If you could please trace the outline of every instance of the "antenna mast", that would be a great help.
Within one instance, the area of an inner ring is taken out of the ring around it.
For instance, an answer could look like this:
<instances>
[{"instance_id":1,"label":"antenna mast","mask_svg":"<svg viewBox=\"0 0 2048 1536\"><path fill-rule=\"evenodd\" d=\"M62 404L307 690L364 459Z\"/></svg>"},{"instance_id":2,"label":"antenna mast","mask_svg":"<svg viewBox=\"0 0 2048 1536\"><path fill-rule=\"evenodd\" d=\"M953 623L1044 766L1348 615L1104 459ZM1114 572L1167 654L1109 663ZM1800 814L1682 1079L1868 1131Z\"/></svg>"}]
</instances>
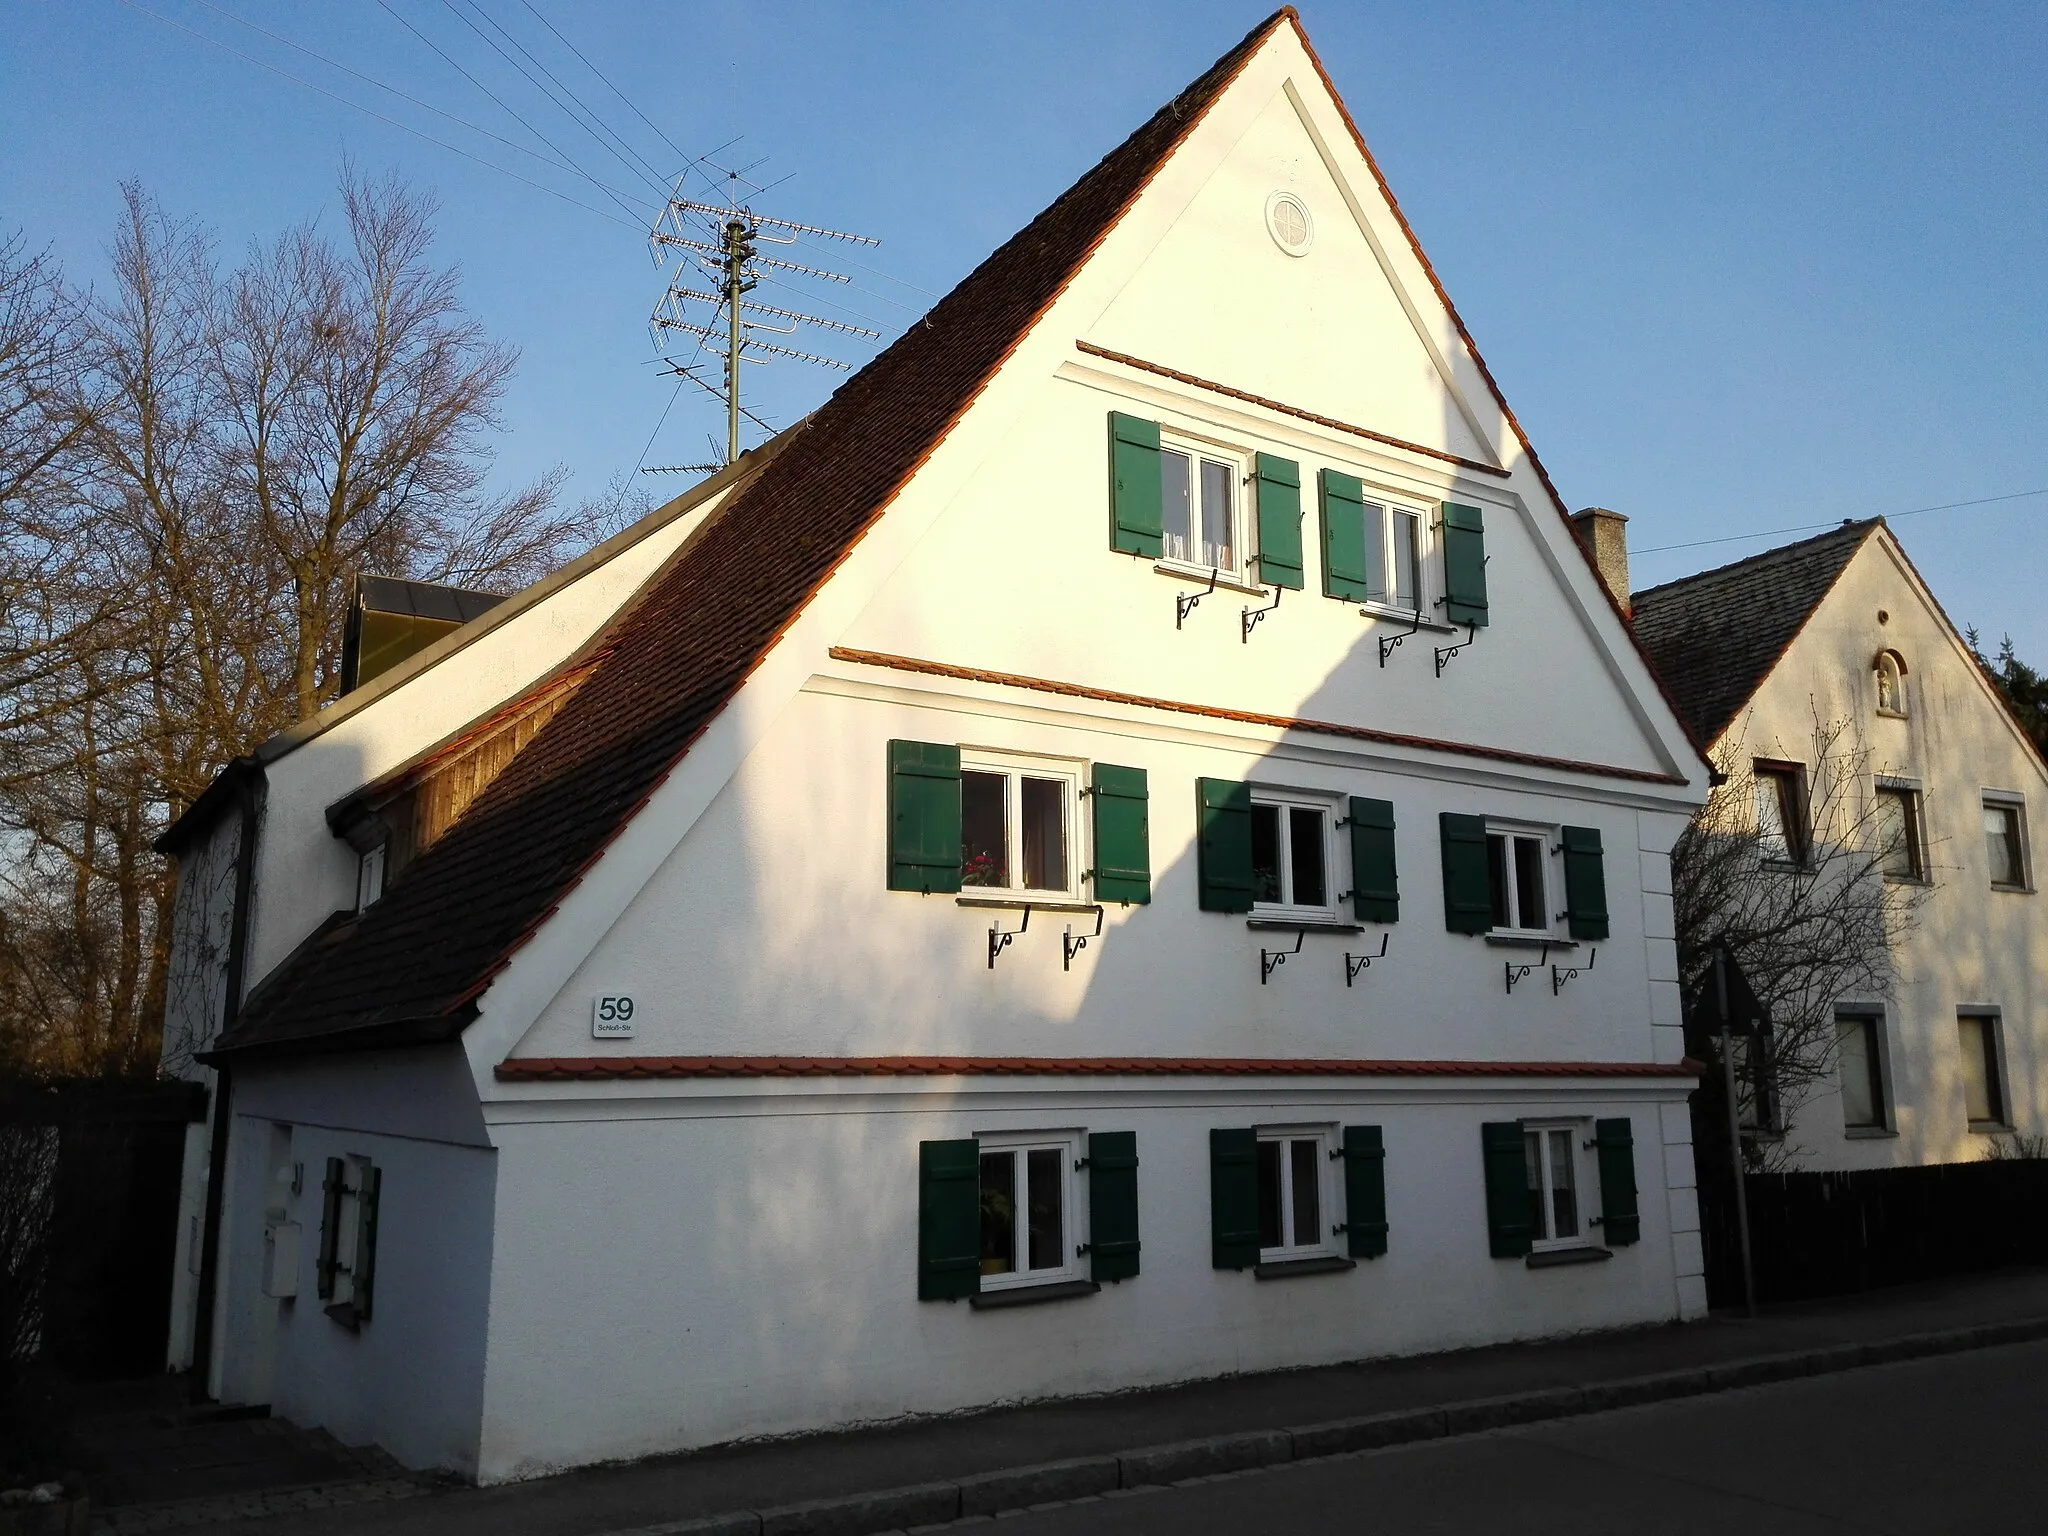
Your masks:
<instances>
[{"instance_id":1,"label":"antenna mast","mask_svg":"<svg viewBox=\"0 0 2048 1536\"><path fill-rule=\"evenodd\" d=\"M844 275L759 255L757 243L794 244L801 235L871 246L880 244L872 238L768 217L736 202L721 206L682 198L680 180L649 237L655 261L661 266L672 248L679 252L678 274L649 320L659 347L663 331L682 331L724 345L724 388L719 392L727 407L726 464L738 459L743 410L741 402L741 366L785 358L850 372L850 365L837 359L768 343L760 334L792 335L800 324L867 339L879 339L879 332L855 325L746 300L762 278L762 269L823 281L849 283ZM691 287L690 261L712 282L712 293ZM669 371L688 374L687 366L675 366ZM758 317L772 317L788 323L778 325ZM690 306L710 305L709 314ZM688 375L708 389L709 383Z\"/></svg>"}]
</instances>

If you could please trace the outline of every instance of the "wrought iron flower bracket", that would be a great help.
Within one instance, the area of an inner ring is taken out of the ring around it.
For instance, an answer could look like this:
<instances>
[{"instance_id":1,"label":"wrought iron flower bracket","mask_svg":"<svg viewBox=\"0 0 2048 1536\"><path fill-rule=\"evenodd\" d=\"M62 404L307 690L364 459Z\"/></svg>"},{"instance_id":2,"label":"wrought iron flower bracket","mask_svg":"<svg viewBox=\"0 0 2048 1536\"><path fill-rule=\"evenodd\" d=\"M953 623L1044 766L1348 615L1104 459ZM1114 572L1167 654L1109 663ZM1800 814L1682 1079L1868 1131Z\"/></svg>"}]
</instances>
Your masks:
<instances>
[{"instance_id":1,"label":"wrought iron flower bracket","mask_svg":"<svg viewBox=\"0 0 2048 1536\"><path fill-rule=\"evenodd\" d=\"M1073 959L1087 947L1091 939L1099 938L1103 930L1105 908L1098 904L1095 909L1096 924L1093 933L1074 935L1071 923L1065 926L1062 939L1063 959L1063 971L1070 970Z\"/></svg>"},{"instance_id":2,"label":"wrought iron flower bracket","mask_svg":"<svg viewBox=\"0 0 2048 1536\"><path fill-rule=\"evenodd\" d=\"M992 922L988 938L987 965L990 970L994 969L997 957L1010 945L1014 938L1028 930L1032 907L1025 906L1023 920L1018 929L1007 931L1001 930L997 922Z\"/></svg>"},{"instance_id":3,"label":"wrought iron flower bracket","mask_svg":"<svg viewBox=\"0 0 2048 1536\"><path fill-rule=\"evenodd\" d=\"M1378 639L1379 668L1384 669L1391 654L1408 638L1422 628L1422 611L1418 608L1413 612L1411 628L1394 635L1381 635ZM1360 609L1362 615L1370 616L1371 610ZM1439 663L1439 675L1442 668Z\"/></svg>"},{"instance_id":4,"label":"wrought iron flower bracket","mask_svg":"<svg viewBox=\"0 0 2048 1536\"><path fill-rule=\"evenodd\" d=\"M1346 987L1350 988L1358 976L1371 966L1374 960L1385 956L1388 950L1390 934L1383 934L1381 949L1375 954L1366 954L1354 955L1347 951L1344 956L1346 971Z\"/></svg>"},{"instance_id":5,"label":"wrought iron flower bracket","mask_svg":"<svg viewBox=\"0 0 2048 1536\"><path fill-rule=\"evenodd\" d=\"M1553 964L1550 968L1554 996L1560 992L1564 984L1592 971L1596 964L1598 949L1590 950L1585 965L1563 969Z\"/></svg>"},{"instance_id":6,"label":"wrought iron flower bracket","mask_svg":"<svg viewBox=\"0 0 2048 1536\"><path fill-rule=\"evenodd\" d=\"M1261 984L1265 985L1274 971L1291 955L1300 954L1306 935L1306 929L1297 931L1297 941L1292 950L1284 950L1272 951L1261 948Z\"/></svg>"},{"instance_id":7,"label":"wrought iron flower bracket","mask_svg":"<svg viewBox=\"0 0 2048 1536\"><path fill-rule=\"evenodd\" d=\"M1264 617L1278 609L1285 588L1275 585L1272 603L1262 608L1244 607L1241 611L1241 641L1247 644L1253 630Z\"/></svg>"},{"instance_id":8,"label":"wrought iron flower bracket","mask_svg":"<svg viewBox=\"0 0 2048 1536\"><path fill-rule=\"evenodd\" d=\"M1547 956L1551 945L1546 943L1541 946L1538 961L1518 965L1511 961L1504 962L1505 982L1506 992L1511 995L1516 984L1530 975L1537 969L1547 963Z\"/></svg>"},{"instance_id":9,"label":"wrought iron flower bracket","mask_svg":"<svg viewBox=\"0 0 2048 1536\"><path fill-rule=\"evenodd\" d=\"M1177 594L1175 599L1176 607L1176 631L1180 630L1186 617L1190 614L1203 598L1209 595L1216 589L1220 568L1212 566L1208 586L1199 592Z\"/></svg>"},{"instance_id":10,"label":"wrought iron flower bracket","mask_svg":"<svg viewBox=\"0 0 2048 1536\"><path fill-rule=\"evenodd\" d=\"M1446 647L1437 647L1434 652L1436 677L1440 678L1446 665L1461 652L1472 644L1476 637L1476 623L1468 625L1468 635L1465 641Z\"/></svg>"}]
</instances>

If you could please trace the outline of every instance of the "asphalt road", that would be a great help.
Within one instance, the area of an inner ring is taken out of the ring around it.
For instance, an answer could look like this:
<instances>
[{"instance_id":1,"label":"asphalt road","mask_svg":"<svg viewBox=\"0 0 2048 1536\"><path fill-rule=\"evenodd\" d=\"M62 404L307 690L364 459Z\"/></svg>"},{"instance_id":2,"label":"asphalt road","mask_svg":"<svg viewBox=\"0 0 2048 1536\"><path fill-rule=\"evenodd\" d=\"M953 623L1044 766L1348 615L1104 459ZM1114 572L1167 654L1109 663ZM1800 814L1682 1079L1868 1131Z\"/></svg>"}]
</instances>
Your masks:
<instances>
[{"instance_id":1,"label":"asphalt road","mask_svg":"<svg viewBox=\"0 0 2048 1536\"><path fill-rule=\"evenodd\" d=\"M1690 1536L1695 1533L1789 1536L1893 1533L1897 1536L2048 1531L2048 1342L1880 1367L1540 1425L1094 1499L1002 1519L1003 1536L1168 1536L1352 1531L1513 1533L1517 1536Z\"/></svg>"}]
</instances>

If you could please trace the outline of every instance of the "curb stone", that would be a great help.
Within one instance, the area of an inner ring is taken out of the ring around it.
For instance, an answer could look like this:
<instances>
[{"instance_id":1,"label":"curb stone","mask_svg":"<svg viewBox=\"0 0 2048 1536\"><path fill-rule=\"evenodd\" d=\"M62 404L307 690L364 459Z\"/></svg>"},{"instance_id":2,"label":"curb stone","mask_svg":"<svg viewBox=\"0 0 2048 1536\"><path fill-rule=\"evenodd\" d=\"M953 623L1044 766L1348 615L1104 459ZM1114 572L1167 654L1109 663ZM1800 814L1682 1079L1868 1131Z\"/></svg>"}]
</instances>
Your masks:
<instances>
[{"instance_id":1,"label":"curb stone","mask_svg":"<svg viewBox=\"0 0 2048 1536\"><path fill-rule=\"evenodd\" d=\"M1408 1409L1281 1429L1242 1432L994 1471L959 1479L613 1531L606 1536L870 1536L1090 1496L1114 1496L1188 1480L1731 1390L1882 1364L2048 1339L2048 1317L1767 1355L1655 1374Z\"/></svg>"}]
</instances>

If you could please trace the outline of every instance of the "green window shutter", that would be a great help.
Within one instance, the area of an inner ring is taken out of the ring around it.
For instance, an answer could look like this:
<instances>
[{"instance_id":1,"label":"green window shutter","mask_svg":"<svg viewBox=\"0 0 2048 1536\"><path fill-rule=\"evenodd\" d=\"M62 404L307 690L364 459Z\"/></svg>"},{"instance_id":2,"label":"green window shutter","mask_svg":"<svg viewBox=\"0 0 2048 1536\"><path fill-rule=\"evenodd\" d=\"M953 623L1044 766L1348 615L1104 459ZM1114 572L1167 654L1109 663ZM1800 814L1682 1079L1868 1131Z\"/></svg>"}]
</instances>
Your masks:
<instances>
[{"instance_id":1,"label":"green window shutter","mask_svg":"<svg viewBox=\"0 0 2048 1536\"><path fill-rule=\"evenodd\" d=\"M1094 865L1092 876L1096 900L1143 904L1150 901L1148 785L1145 769L1097 763L1091 767L1090 791L1093 807Z\"/></svg>"},{"instance_id":2,"label":"green window shutter","mask_svg":"<svg viewBox=\"0 0 2048 1536\"><path fill-rule=\"evenodd\" d=\"M977 1139L920 1142L919 1252L918 1293L920 1300L953 1299L975 1295L980 1290L980 1153Z\"/></svg>"},{"instance_id":3,"label":"green window shutter","mask_svg":"<svg viewBox=\"0 0 2048 1536\"><path fill-rule=\"evenodd\" d=\"M1199 902L1201 910L1231 913L1250 912L1253 901L1251 834L1251 797L1249 784L1202 778L1198 782L1199 808L1198 854Z\"/></svg>"},{"instance_id":4,"label":"green window shutter","mask_svg":"<svg viewBox=\"0 0 2048 1536\"><path fill-rule=\"evenodd\" d=\"M1443 885L1447 928L1454 933L1484 934L1492 927L1492 905L1489 878L1486 824L1483 817L1444 812L1440 814Z\"/></svg>"},{"instance_id":5,"label":"green window shutter","mask_svg":"<svg viewBox=\"0 0 2048 1536\"><path fill-rule=\"evenodd\" d=\"M1265 583L1300 590L1304 585L1299 468L1295 462L1259 452L1255 459L1260 574Z\"/></svg>"},{"instance_id":6,"label":"green window shutter","mask_svg":"<svg viewBox=\"0 0 2048 1536\"><path fill-rule=\"evenodd\" d=\"M1156 559L1162 554L1162 485L1159 424L1117 412L1110 412L1112 547L1115 551Z\"/></svg>"},{"instance_id":7,"label":"green window shutter","mask_svg":"<svg viewBox=\"0 0 2048 1536\"><path fill-rule=\"evenodd\" d=\"M1441 504L1446 618L1451 623L1483 626L1489 623L1482 509L1447 502Z\"/></svg>"},{"instance_id":8,"label":"green window shutter","mask_svg":"<svg viewBox=\"0 0 2048 1536\"><path fill-rule=\"evenodd\" d=\"M358 1201L355 1258L351 1273L351 1303L357 1324L370 1320L372 1313L381 1184L381 1169L366 1163L362 1170Z\"/></svg>"},{"instance_id":9,"label":"green window shutter","mask_svg":"<svg viewBox=\"0 0 2048 1536\"><path fill-rule=\"evenodd\" d=\"M1345 1227L1350 1258L1376 1258L1388 1252L1388 1226L1386 1215L1384 1171L1385 1155L1380 1126L1347 1126L1343 1128L1343 1154L1345 1169L1346 1214Z\"/></svg>"},{"instance_id":10,"label":"green window shutter","mask_svg":"<svg viewBox=\"0 0 2048 1536\"><path fill-rule=\"evenodd\" d=\"M338 1267L339 1235L342 1196L345 1191L345 1164L340 1157L328 1157L325 1162L325 1174L322 1185L322 1217L316 1273L316 1290L319 1300L331 1299Z\"/></svg>"},{"instance_id":11,"label":"green window shutter","mask_svg":"<svg viewBox=\"0 0 2048 1536\"><path fill-rule=\"evenodd\" d=\"M1247 1129L1211 1129L1210 1138L1212 1241L1212 1267L1242 1269L1257 1264L1259 1257L1259 1236L1257 1174L1257 1142L1255 1130Z\"/></svg>"},{"instance_id":12,"label":"green window shutter","mask_svg":"<svg viewBox=\"0 0 2048 1536\"><path fill-rule=\"evenodd\" d=\"M1352 858L1354 915L1361 921L1391 923L1397 921L1399 909L1393 802L1353 796L1349 802L1348 819Z\"/></svg>"},{"instance_id":13,"label":"green window shutter","mask_svg":"<svg viewBox=\"0 0 2048 1536\"><path fill-rule=\"evenodd\" d=\"M1091 1278L1099 1284L1133 1278L1140 1272L1140 1252L1136 1140L1134 1132L1090 1133L1087 1139Z\"/></svg>"},{"instance_id":14,"label":"green window shutter","mask_svg":"<svg viewBox=\"0 0 2048 1536\"><path fill-rule=\"evenodd\" d=\"M1594 1127L1602 1205L1602 1222L1606 1245L1612 1247L1633 1244L1640 1240L1640 1220L1634 1164L1632 1126L1628 1117L1597 1119Z\"/></svg>"},{"instance_id":15,"label":"green window shutter","mask_svg":"<svg viewBox=\"0 0 2048 1536\"><path fill-rule=\"evenodd\" d=\"M1483 1123L1481 1127L1490 1251L1494 1258L1522 1257L1530 1252L1536 1224L1529 1188L1523 1130L1519 1121Z\"/></svg>"},{"instance_id":16,"label":"green window shutter","mask_svg":"<svg viewBox=\"0 0 2048 1536\"><path fill-rule=\"evenodd\" d=\"M955 746L899 740L889 742L890 766L889 810L890 824L889 889L933 893L955 893L960 890L962 821L959 749Z\"/></svg>"},{"instance_id":17,"label":"green window shutter","mask_svg":"<svg viewBox=\"0 0 2048 1536\"><path fill-rule=\"evenodd\" d=\"M1319 474L1322 545L1323 589L1327 597L1363 602L1369 595L1362 485L1359 478L1326 469Z\"/></svg>"},{"instance_id":18,"label":"green window shutter","mask_svg":"<svg viewBox=\"0 0 2048 1536\"><path fill-rule=\"evenodd\" d=\"M1561 829L1563 850L1568 930L1572 939L1601 940L1609 937L1609 919L1604 876L1604 859L1599 829L1567 826Z\"/></svg>"}]
</instances>

